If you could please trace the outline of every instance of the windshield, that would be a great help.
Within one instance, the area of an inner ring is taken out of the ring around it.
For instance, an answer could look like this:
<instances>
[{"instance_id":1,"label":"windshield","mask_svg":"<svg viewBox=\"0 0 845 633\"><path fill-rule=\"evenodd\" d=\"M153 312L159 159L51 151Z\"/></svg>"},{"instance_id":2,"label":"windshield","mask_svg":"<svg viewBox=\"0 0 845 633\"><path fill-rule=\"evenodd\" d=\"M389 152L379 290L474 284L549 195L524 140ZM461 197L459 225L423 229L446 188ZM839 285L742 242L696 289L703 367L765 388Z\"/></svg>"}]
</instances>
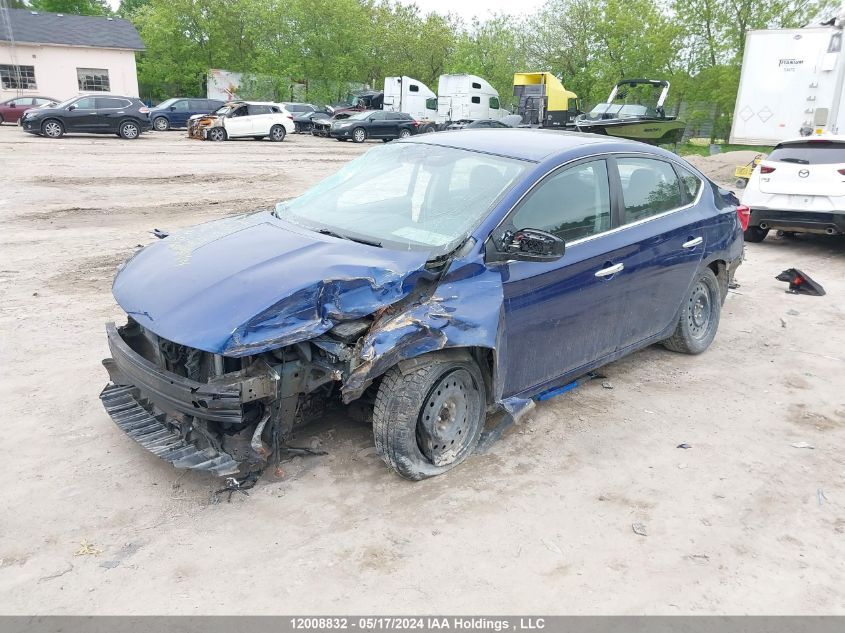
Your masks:
<instances>
[{"instance_id":1,"label":"windshield","mask_svg":"<svg viewBox=\"0 0 845 633\"><path fill-rule=\"evenodd\" d=\"M52 107L59 109L65 108L82 97L77 96L65 100Z\"/></svg>"},{"instance_id":2,"label":"windshield","mask_svg":"<svg viewBox=\"0 0 845 633\"><path fill-rule=\"evenodd\" d=\"M394 249L429 251L434 256L447 253L456 247L483 219L495 203L534 163L452 148L416 143L395 143L371 149L363 156L348 163L339 171L298 198L276 205L276 214L280 218L316 231L324 230L341 236L377 244Z\"/></svg>"},{"instance_id":3,"label":"windshield","mask_svg":"<svg viewBox=\"0 0 845 633\"><path fill-rule=\"evenodd\" d=\"M845 143L825 140L810 140L808 141L778 145L766 159L770 161L790 162L807 165L820 164L834 164L845 163Z\"/></svg>"},{"instance_id":4,"label":"windshield","mask_svg":"<svg viewBox=\"0 0 845 633\"><path fill-rule=\"evenodd\" d=\"M159 108L167 108L178 100L177 98L170 98L160 103L156 106L154 107Z\"/></svg>"},{"instance_id":5,"label":"windshield","mask_svg":"<svg viewBox=\"0 0 845 633\"><path fill-rule=\"evenodd\" d=\"M223 115L228 113L237 107L243 104L241 103L234 103L230 102L223 105L213 112L215 114Z\"/></svg>"}]
</instances>

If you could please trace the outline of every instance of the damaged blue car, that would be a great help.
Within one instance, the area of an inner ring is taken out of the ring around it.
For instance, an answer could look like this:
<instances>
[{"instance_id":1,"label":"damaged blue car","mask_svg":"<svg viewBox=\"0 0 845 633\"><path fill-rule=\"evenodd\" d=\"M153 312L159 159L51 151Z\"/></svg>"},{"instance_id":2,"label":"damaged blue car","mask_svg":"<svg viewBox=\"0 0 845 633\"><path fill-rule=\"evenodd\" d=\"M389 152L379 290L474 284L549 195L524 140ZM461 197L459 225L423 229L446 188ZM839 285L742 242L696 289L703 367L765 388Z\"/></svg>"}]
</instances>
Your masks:
<instances>
[{"instance_id":1,"label":"damaged blue car","mask_svg":"<svg viewBox=\"0 0 845 633\"><path fill-rule=\"evenodd\" d=\"M742 232L747 210L683 159L658 148L603 136L518 129L448 132L417 137L374 148L298 198L278 204L275 209L212 222L171 234L139 251L117 272L112 294L128 316L124 326L106 325L111 357L103 361L111 379L100 396L113 421L143 446L176 466L226 475L253 473L299 450L290 443L298 427L335 406L349 405L371 421L378 454L398 474L414 481L443 473L466 459L476 448L488 415L500 410L513 420L535 400L557 392L597 367L656 342L683 353L702 353L714 339L727 291L742 254Z\"/></svg>"}]
</instances>

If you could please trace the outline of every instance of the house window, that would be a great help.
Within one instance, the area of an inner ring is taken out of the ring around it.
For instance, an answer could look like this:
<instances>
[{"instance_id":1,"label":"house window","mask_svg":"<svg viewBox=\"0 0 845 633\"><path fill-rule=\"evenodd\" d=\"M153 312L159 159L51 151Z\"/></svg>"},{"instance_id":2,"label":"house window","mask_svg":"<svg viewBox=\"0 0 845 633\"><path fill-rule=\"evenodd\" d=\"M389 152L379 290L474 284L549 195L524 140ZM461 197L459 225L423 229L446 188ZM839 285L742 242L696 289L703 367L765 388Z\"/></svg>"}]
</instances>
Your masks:
<instances>
[{"instance_id":1,"label":"house window","mask_svg":"<svg viewBox=\"0 0 845 633\"><path fill-rule=\"evenodd\" d=\"M34 66L23 66L2 64L0 67L0 83L3 89L16 89L33 90L37 88L35 77Z\"/></svg>"},{"instance_id":2,"label":"house window","mask_svg":"<svg viewBox=\"0 0 845 633\"><path fill-rule=\"evenodd\" d=\"M110 91L109 75L107 69L77 68L78 86L80 91L92 92L99 91L106 92Z\"/></svg>"}]
</instances>

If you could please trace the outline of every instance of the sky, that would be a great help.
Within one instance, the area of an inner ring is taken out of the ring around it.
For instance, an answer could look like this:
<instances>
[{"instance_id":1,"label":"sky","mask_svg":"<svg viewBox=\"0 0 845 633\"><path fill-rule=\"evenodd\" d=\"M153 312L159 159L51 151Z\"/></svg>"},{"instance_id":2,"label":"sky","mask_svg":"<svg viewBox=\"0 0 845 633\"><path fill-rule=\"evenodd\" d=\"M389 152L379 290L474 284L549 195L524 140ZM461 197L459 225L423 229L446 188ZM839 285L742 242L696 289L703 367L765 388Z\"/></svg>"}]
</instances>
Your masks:
<instances>
[{"instance_id":1,"label":"sky","mask_svg":"<svg viewBox=\"0 0 845 633\"><path fill-rule=\"evenodd\" d=\"M423 13L434 11L444 14L451 12L458 15L468 22L475 16L484 19L495 13L506 13L516 15L522 15L531 13L544 4L543 0L400 0L405 4L416 3ZM121 0L107 0L113 9L117 9Z\"/></svg>"}]
</instances>

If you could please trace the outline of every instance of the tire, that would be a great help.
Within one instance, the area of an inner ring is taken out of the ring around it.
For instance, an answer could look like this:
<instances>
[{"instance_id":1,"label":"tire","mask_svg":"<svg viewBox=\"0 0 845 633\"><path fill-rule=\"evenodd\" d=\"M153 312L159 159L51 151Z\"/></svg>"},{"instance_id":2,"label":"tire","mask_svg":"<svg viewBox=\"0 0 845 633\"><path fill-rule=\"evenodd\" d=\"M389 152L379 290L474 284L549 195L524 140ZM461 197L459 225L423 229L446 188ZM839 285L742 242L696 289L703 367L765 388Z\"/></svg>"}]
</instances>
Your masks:
<instances>
[{"instance_id":1,"label":"tire","mask_svg":"<svg viewBox=\"0 0 845 633\"><path fill-rule=\"evenodd\" d=\"M747 185L747 180L743 178L737 178L734 183L737 189L744 189Z\"/></svg>"},{"instance_id":2,"label":"tire","mask_svg":"<svg viewBox=\"0 0 845 633\"><path fill-rule=\"evenodd\" d=\"M429 360L404 373L396 366L385 374L379 386L373 410L373 431L377 451L387 465L404 478L417 481L444 473L464 461L474 451L484 426L486 414L486 396L483 378L477 365L472 361L443 359L434 354Z\"/></svg>"},{"instance_id":3,"label":"tire","mask_svg":"<svg viewBox=\"0 0 845 633\"><path fill-rule=\"evenodd\" d=\"M276 142L281 142L285 140L286 134L286 130L284 126L278 124L272 126L269 133L269 137L271 141Z\"/></svg>"},{"instance_id":4,"label":"tire","mask_svg":"<svg viewBox=\"0 0 845 633\"><path fill-rule=\"evenodd\" d=\"M722 292L716 275L708 268L703 268L697 275L681 307L678 323L672 336L663 342L663 346L672 351L690 354L700 354L708 348L715 337L720 318Z\"/></svg>"},{"instance_id":5,"label":"tire","mask_svg":"<svg viewBox=\"0 0 845 633\"><path fill-rule=\"evenodd\" d=\"M161 116L157 117L153 120L153 126L155 130L163 132L170 130L170 121L165 117Z\"/></svg>"},{"instance_id":6,"label":"tire","mask_svg":"<svg viewBox=\"0 0 845 633\"><path fill-rule=\"evenodd\" d=\"M366 140L367 136L366 131L362 128L358 127L353 130L352 135L352 140L356 143L362 143Z\"/></svg>"},{"instance_id":7,"label":"tire","mask_svg":"<svg viewBox=\"0 0 845 633\"><path fill-rule=\"evenodd\" d=\"M763 229L758 226L749 226L744 232L744 241L754 243L762 242L766 237L770 229Z\"/></svg>"},{"instance_id":8,"label":"tire","mask_svg":"<svg viewBox=\"0 0 845 633\"><path fill-rule=\"evenodd\" d=\"M336 138L337 141L341 142L345 142L349 139L343 138Z\"/></svg>"},{"instance_id":9,"label":"tire","mask_svg":"<svg viewBox=\"0 0 845 633\"><path fill-rule=\"evenodd\" d=\"M41 133L49 138L59 139L64 133L64 128L62 123L55 119L48 119L41 124Z\"/></svg>"},{"instance_id":10,"label":"tire","mask_svg":"<svg viewBox=\"0 0 845 633\"><path fill-rule=\"evenodd\" d=\"M386 138L384 138L383 137L382 142L387 143L394 139Z\"/></svg>"},{"instance_id":11,"label":"tire","mask_svg":"<svg viewBox=\"0 0 845 633\"><path fill-rule=\"evenodd\" d=\"M227 140L227 134L225 129L221 127L213 127L209 129L207 139L213 141L217 142L221 142Z\"/></svg>"},{"instance_id":12,"label":"tire","mask_svg":"<svg viewBox=\"0 0 845 633\"><path fill-rule=\"evenodd\" d=\"M139 138L141 131L139 126L136 122L129 120L131 121L123 121L119 126L119 134L121 138L128 140L133 140Z\"/></svg>"},{"instance_id":13,"label":"tire","mask_svg":"<svg viewBox=\"0 0 845 633\"><path fill-rule=\"evenodd\" d=\"M5 120L2 114L0 114L0 124L1 126L4 122L5 124Z\"/></svg>"},{"instance_id":14,"label":"tire","mask_svg":"<svg viewBox=\"0 0 845 633\"><path fill-rule=\"evenodd\" d=\"M411 134L410 130L406 129L401 129L399 132L399 138L402 139L407 138L411 136Z\"/></svg>"}]
</instances>

